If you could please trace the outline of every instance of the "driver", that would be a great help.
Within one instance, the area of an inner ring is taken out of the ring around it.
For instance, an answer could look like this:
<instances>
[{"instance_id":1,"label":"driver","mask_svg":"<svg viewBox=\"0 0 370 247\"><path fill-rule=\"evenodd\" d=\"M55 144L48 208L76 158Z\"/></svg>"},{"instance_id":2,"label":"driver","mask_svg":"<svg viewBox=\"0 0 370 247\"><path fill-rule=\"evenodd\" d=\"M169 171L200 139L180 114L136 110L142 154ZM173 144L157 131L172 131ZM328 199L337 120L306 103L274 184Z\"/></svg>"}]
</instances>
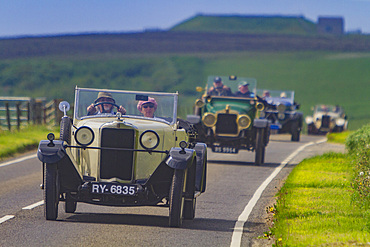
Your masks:
<instances>
[{"instance_id":1,"label":"driver","mask_svg":"<svg viewBox=\"0 0 370 247\"><path fill-rule=\"evenodd\" d=\"M122 113L123 115L126 114L126 110L123 106L119 106L115 104L115 101L110 92L99 92L97 99L95 100L93 104L89 105L87 108L88 115L97 115L105 113L113 114L117 114L114 111L114 106L117 108L118 112ZM100 104L104 102L105 103L106 101L106 104Z\"/></svg>"}]
</instances>

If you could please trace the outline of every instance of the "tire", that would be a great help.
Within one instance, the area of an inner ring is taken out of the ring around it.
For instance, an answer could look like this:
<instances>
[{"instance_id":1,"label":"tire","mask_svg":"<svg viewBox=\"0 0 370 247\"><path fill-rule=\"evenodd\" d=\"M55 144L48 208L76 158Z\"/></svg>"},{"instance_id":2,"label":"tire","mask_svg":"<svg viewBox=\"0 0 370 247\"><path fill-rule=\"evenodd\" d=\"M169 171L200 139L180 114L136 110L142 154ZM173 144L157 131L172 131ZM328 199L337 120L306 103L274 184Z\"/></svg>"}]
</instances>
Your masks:
<instances>
[{"instance_id":1,"label":"tire","mask_svg":"<svg viewBox=\"0 0 370 247\"><path fill-rule=\"evenodd\" d=\"M292 125L292 130L291 141L299 142L300 140L300 130L298 124L298 122L294 122Z\"/></svg>"},{"instance_id":2,"label":"tire","mask_svg":"<svg viewBox=\"0 0 370 247\"><path fill-rule=\"evenodd\" d=\"M195 194L195 190L196 170L196 159L195 159L192 166L188 170L186 182L186 190L184 202L183 217L188 220L193 220L195 216L196 201Z\"/></svg>"},{"instance_id":3,"label":"tire","mask_svg":"<svg viewBox=\"0 0 370 247\"><path fill-rule=\"evenodd\" d=\"M44 181L44 212L46 220L56 220L56 219L58 215L59 193L59 178L58 174L57 165L55 164L45 164Z\"/></svg>"},{"instance_id":4,"label":"tire","mask_svg":"<svg viewBox=\"0 0 370 247\"><path fill-rule=\"evenodd\" d=\"M65 212L68 213L74 213L76 211L77 203L77 202L73 200L73 199L69 193L66 193L65 208Z\"/></svg>"},{"instance_id":5,"label":"tire","mask_svg":"<svg viewBox=\"0 0 370 247\"><path fill-rule=\"evenodd\" d=\"M184 194L184 178L185 170L175 169L174 171L170 192L169 199L170 203L169 214L169 226L172 227L180 227L182 224L183 215L184 201L183 192Z\"/></svg>"},{"instance_id":6,"label":"tire","mask_svg":"<svg viewBox=\"0 0 370 247\"><path fill-rule=\"evenodd\" d=\"M69 144L71 144L71 119L68 117L63 117L60 124L60 140L67 142Z\"/></svg>"},{"instance_id":7,"label":"tire","mask_svg":"<svg viewBox=\"0 0 370 247\"><path fill-rule=\"evenodd\" d=\"M258 165L262 165L264 162L265 149L264 140L264 129L260 128L257 129L256 139L256 143L255 158L255 164Z\"/></svg>"}]
</instances>

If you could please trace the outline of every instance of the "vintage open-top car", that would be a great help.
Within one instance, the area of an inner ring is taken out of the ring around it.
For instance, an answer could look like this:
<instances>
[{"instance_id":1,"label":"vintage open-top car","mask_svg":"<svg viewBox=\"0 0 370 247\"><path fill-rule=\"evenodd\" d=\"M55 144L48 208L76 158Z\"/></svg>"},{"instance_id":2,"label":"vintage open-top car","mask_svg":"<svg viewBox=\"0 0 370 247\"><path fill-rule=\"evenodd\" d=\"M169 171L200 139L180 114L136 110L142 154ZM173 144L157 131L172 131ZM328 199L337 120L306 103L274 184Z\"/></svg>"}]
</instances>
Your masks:
<instances>
[{"instance_id":1,"label":"vintage open-top car","mask_svg":"<svg viewBox=\"0 0 370 247\"><path fill-rule=\"evenodd\" d=\"M348 125L348 121L343 109L339 106L327 105L316 105L313 109L313 116L307 116L305 119L307 126L308 130L308 134L325 134L329 132L340 132L346 130Z\"/></svg>"},{"instance_id":2,"label":"vintage open-top car","mask_svg":"<svg viewBox=\"0 0 370 247\"><path fill-rule=\"evenodd\" d=\"M208 147L212 148L212 152L229 153L238 153L239 150L255 151L255 164L264 164L265 148L269 141L270 128L268 119L259 119L259 113L263 110L264 105L256 96L256 79L243 77L229 76L209 76L204 93L201 98L196 100L195 104L194 115L190 115L186 118L196 127L198 132L197 139L198 141L206 143ZM216 95L211 91L215 85L216 80L221 80L223 84L227 89L223 95ZM250 92L244 92L244 95L237 95L238 88L247 86Z\"/></svg>"},{"instance_id":3,"label":"vintage open-top car","mask_svg":"<svg viewBox=\"0 0 370 247\"><path fill-rule=\"evenodd\" d=\"M272 122L270 126L272 133L291 133L291 141L299 141L302 128L303 120L303 113L296 111L299 109L299 105L294 100L294 91L268 90L257 89L257 95L264 100L265 104L264 110L260 116L267 119Z\"/></svg>"},{"instance_id":4,"label":"vintage open-top car","mask_svg":"<svg viewBox=\"0 0 370 247\"><path fill-rule=\"evenodd\" d=\"M74 112L73 121L66 113L70 107L67 102L61 102L59 108L64 111L64 116L61 121L60 140L54 140L54 134L50 133L47 139L40 142L37 154L43 165L44 177L43 185L45 201L45 216L47 220L55 220L58 215L58 207L59 201L65 201L65 212L74 213L78 202L110 206L169 206L169 225L177 227L182 225L182 219L194 219L195 213L196 197L205 191L206 185L207 144L195 142L196 133L194 128L186 121L177 118L178 93L135 92L131 91L91 89L76 87L75 92Z\"/></svg>"}]
</instances>

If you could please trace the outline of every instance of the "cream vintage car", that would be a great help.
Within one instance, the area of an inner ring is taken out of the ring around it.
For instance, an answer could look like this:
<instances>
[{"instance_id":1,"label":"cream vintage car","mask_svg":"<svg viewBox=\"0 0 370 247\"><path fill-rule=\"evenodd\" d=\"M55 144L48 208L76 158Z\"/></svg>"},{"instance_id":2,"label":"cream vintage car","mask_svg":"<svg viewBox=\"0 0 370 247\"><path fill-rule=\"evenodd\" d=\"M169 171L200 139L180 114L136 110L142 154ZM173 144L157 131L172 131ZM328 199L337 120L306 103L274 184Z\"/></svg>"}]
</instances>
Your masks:
<instances>
[{"instance_id":1,"label":"cream vintage car","mask_svg":"<svg viewBox=\"0 0 370 247\"><path fill-rule=\"evenodd\" d=\"M135 92L131 91L93 89L76 87L73 120L66 114L70 107L68 102L61 102L59 108L65 113L61 121L60 140L54 140L54 134L50 133L47 139L40 142L37 154L43 165L43 180L45 216L47 220L55 220L58 215L58 203L64 200L66 213L74 213L78 202L109 206L169 206L169 226L180 227L183 219L194 219L195 213L196 197L205 191L206 186L207 144L195 142L196 133L192 125L185 121L177 118L178 93ZM143 115L144 106L148 110L154 110L154 116ZM103 110L107 107L111 105L111 110ZM102 95L109 98L100 97Z\"/></svg>"},{"instance_id":2,"label":"cream vintage car","mask_svg":"<svg viewBox=\"0 0 370 247\"><path fill-rule=\"evenodd\" d=\"M342 107L338 106L330 105L316 105L313 109L313 116L307 116L305 120L306 124L307 124L308 134L325 134L331 132L341 132L347 130L348 122L347 117Z\"/></svg>"}]
</instances>

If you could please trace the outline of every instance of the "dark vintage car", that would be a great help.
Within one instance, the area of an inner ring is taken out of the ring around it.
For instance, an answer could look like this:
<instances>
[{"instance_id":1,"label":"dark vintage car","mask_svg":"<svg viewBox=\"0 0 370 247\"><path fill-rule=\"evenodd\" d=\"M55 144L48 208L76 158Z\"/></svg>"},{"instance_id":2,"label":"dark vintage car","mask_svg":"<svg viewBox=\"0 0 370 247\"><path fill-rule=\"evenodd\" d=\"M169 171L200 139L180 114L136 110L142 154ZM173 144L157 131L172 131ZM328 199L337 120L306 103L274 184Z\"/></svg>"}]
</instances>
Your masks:
<instances>
[{"instance_id":1,"label":"dark vintage car","mask_svg":"<svg viewBox=\"0 0 370 247\"><path fill-rule=\"evenodd\" d=\"M305 119L306 125L307 123L308 134L325 134L329 132L339 132L343 131L347 129L348 123L347 117L342 107L338 106L330 105L316 105L313 109L313 116L307 116Z\"/></svg>"},{"instance_id":2,"label":"dark vintage car","mask_svg":"<svg viewBox=\"0 0 370 247\"><path fill-rule=\"evenodd\" d=\"M180 227L183 219L193 219L195 215L196 197L205 191L206 185L207 145L195 140L196 133L194 128L186 121L177 118L178 93L137 92L116 90L108 90L81 88L76 87L75 92L74 112L73 121L66 113L70 107L68 103L63 101L60 105L60 109L64 111L64 116L61 121L60 140L54 140L54 134L50 133L47 139L40 142L37 154L43 166L43 180L45 216L47 220L55 220L58 215L58 203L64 200L66 213L74 213L79 202L108 206L164 206L169 207L169 226ZM155 113L148 116L147 112ZM122 105L125 112L121 111Z\"/></svg>"},{"instance_id":3,"label":"dark vintage car","mask_svg":"<svg viewBox=\"0 0 370 247\"><path fill-rule=\"evenodd\" d=\"M297 143L300 139L300 134L302 129L303 119L303 113L296 111L299 109L299 105L294 100L294 91L267 90L257 89L257 95L265 101L265 110L261 113L261 117L268 119L271 123L271 129L272 133L287 133L291 134L291 141L296 141Z\"/></svg>"},{"instance_id":4,"label":"dark vintage car","mask_svg":"<svg viewBox=\"0 0 370 247\"><path fill-rule=\"evenodd\" d=\"M231 76L209 76L203 96L196 100L194 114L187 117L190 122L194 124L198 132L197 141L206 143L214 152L227 153L237 153L241 150L255 151L255 164L264 164L265 148L269 141L270 129L268 120L258 118L265 105L256 97L256 79L250 78ZM215 78L221 79L224 85L230 88L232 94L222 96L212 95L209 91L213 86ZM235 95L240 85L247 85L249 90L247 97L243 97Z\"/></svg>"}]
</instances>

